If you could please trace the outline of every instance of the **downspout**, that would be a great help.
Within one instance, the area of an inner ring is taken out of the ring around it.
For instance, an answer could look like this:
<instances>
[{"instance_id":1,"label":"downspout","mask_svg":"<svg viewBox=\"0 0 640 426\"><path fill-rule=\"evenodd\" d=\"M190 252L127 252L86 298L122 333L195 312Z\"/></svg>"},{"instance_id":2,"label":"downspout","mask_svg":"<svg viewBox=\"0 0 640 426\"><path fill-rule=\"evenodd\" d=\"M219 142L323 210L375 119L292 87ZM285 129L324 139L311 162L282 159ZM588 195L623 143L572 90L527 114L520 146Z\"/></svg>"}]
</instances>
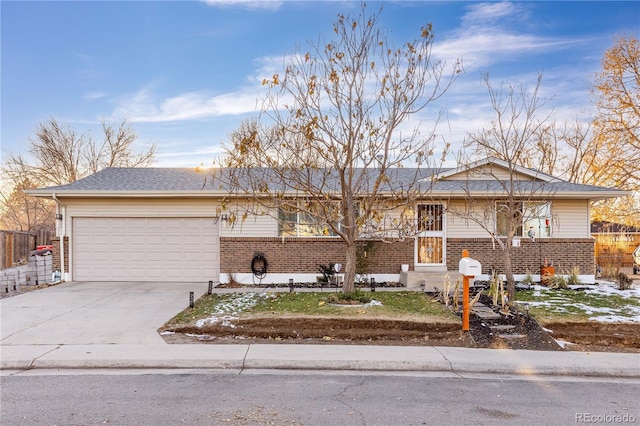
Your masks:
<instances>
[{"instance_id":1,"label":"downspout","mask_svg":"<svg viewBox=\"0 0 640 426\"><path fill-rule=\"evenodd\" d=\"M58 214L60 214L62 218L60 242L60 256L61 272L60 276L62 281L65 281L65 256L64 241L66 234L66 209L64 205L57 197L54 192L52 195L53 200L57 202L57 210Z\"/></svg>"}]
</instances>

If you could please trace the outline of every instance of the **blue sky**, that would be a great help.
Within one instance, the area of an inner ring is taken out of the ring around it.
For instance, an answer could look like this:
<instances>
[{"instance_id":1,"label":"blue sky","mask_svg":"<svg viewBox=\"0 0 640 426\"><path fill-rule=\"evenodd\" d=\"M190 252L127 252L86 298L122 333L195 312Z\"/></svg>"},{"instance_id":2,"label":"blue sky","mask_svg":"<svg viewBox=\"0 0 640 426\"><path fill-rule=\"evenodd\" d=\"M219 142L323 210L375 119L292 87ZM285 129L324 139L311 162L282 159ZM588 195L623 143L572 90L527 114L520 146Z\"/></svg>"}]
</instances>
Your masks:
<instances>
[{"instance_id":1,"label":"blue sky","mask_svg":"<svg viewBox=\"0 0 640 426\"><path fill-rule=\"evenodd\" d=\"M8 153L25 153L36 126L51 117L100 139L100 119L116 124L126 118L137 133L141 145L152 142L158 145L157 166L191 167L209 163L220 154L220 146L243 120L256 114L258 99L266 92L260 81L281 70L285 55L325 34L329 36L337 13L357 14L361 4L351 1L262 1L230 2L110 1L35 2L1 1L1 150L3 157ZM424 23L432 22L436 33L433 58L451 60L462 56L466 72L434 107L415 118L430 126L437 111L445 111L447 119L437 128L442 139L458 147L467 132L477 131L492 120L486 89L482 84L483 73L488 72L496 86L503 82L534 86L538 73L543 73L542 95L550 99L556 120L592 118L589 90L592 75L599 70L602 55L618 34L640 35L640 2L423 2L393 1L385 3L381 21L397 44L415 39ZM369 2L370 10L377 9L380 3Z\"/></svg>"}]
</instances>

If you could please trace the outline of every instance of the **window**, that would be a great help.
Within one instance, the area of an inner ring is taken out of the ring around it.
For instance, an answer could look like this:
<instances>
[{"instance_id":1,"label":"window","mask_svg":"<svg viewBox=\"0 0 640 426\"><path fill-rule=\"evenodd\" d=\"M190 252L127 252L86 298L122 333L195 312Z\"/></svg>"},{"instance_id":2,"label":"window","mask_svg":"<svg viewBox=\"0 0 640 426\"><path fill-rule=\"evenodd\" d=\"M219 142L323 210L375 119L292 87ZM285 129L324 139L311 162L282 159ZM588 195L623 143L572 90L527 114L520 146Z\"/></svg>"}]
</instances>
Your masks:
<instances>
[{"instance_id":1,"label":"window","mask_svg":"<svg viewBox=\"0 0 640 426\"><path fill-rule=\"evenodd\" d=\"M512 210L506 202L496 202L496 233L500 236L507 236L510 225L513 230L513 235L521 237L526 236L534 238L546 238L551 237L551 202L516 202Z\"/></svg>"},{"instance_id":2,"label":"window","mask_svg":"<svg viewBox=\"0 0 640 426\"><path fill-rule=\"evenodd\" d=\"M325 223L320 222L316 217L306 212L297 211L291 207L280 207L278 213L278 236L309 237L326 236L336 236L335 232Z\"/></svg>"},{"instance_id":3,"label":"window","mask_svg":"<svg viewBox=\"0 0 640 426\"><path fill-rule=\"evenodd\" d=\"M551 202L528 202L524 204L524 216L523 221L524 235L533 238L547 238L551 237Z\"/></svg>"},{"instance_id":4,"label":"window","mask_svg":"<svg viewBox=\"0 0 640 426\"><path fill-rule=\"evenodd\" d=\"M443 214L443 204L425 204L423 205L418 205L417 215L418 214L418 232L431 231L443 231L443 226L442 222Z\"/></svg>"}]
</instances>

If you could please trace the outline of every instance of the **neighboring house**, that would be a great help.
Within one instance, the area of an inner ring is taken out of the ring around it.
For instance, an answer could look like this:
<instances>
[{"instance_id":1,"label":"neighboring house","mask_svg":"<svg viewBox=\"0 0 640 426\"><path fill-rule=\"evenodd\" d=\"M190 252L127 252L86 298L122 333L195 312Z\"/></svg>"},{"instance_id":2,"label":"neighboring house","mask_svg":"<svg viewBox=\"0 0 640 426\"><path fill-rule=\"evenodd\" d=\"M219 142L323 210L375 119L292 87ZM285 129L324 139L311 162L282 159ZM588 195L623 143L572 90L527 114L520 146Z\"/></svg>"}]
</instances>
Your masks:
<instances>
[{"instance_id":1,"label":"neighboring house","mask_svg":"<svg viewBox=\"0 0 640 426\"><path fill-rule=\"evenodd\" d=\"M599 267L604 268L632 268L634 264L633 253L640 245L640 228L612 222L602 221L591 223L591 232L596 241L596 262Z\"/></svg>"},{"instance_id":2,"label":"neighboring house","mask_svg":"<svg viewBox=\"0 0 640 426\"><path fill-rule=\"evenodd\" d=\"M291 277L297 282L315 282L319 264L344 263L344 246L340 239L327 234L325 227L291 211L253 216L233 223L230 202L241 206L244 201L216 183L212 185L207 172L192 169L150 168L109 168L68 185L26 191L29 195L52 198L58 202L58 236L64 236L65 244L56 250L57 264L68 281L166 281L187 282L202 281L227 282L231 277L239 282L286 283ZM489 205L497 207L486 216L495 222L495 233L500 234L505 226L500 207L504 181L509 180L508 164L500 160L487 159L457 168L424 172L435 179L431 191L409 211L420 225L415 234L392 243L369 242L368 273L378 281L400 280L401 264L409 265L409 272L401 277L404 283L415 283L419 273L457 271L462 249L469 249L470 256L482 262L484 275L494 268L501 270L502 254L488 233L475 223L452 213L464 210L470 196L475 200L489 200ZM519 246L514 249L513 264L515 274L536 273L544 258L553 261L557 272L570 271L575 265L585 281L593 280L595 275L594 240L590 234L590 205L591 201L627 195L625 191L570 183L530 169L515 167L515 182L522 200L522 224L517 232ZM260 281L252 272L252 260L257 252L264 254L268 264L266 276ZM394 180L411 175L411 169L397 169ZM526 237L532 230L536 239Z\"/></svg>"}]
</instances>

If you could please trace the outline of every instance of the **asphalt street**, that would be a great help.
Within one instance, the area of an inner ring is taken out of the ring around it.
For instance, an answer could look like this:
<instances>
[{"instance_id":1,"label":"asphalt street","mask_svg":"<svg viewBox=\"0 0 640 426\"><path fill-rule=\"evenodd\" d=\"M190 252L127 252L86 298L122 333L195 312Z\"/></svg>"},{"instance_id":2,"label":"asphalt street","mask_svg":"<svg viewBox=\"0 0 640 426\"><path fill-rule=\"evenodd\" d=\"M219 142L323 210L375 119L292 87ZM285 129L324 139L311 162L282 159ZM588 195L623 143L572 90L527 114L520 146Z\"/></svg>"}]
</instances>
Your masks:
<instances>
[{"instance_id":1,"label":"asphalt street","mask_svg":"<svg viewBox=\"0 0 640 426\"><path fill-rule=\"evenodd\" d=\"M428 425L445 424L468 425L534 424L555 425L590 423L636 423L640 420L640 379L594 379L481 375L462 376L450 373L408 373L398 374L314 371L281 371L224 372L211 370L187 371L142 371L110 370L69 371L33 370L1 378L2 390L1 420L3 425L106 424L131 425L183 424L226 425Z\"/></svg>"}]
</instances>

